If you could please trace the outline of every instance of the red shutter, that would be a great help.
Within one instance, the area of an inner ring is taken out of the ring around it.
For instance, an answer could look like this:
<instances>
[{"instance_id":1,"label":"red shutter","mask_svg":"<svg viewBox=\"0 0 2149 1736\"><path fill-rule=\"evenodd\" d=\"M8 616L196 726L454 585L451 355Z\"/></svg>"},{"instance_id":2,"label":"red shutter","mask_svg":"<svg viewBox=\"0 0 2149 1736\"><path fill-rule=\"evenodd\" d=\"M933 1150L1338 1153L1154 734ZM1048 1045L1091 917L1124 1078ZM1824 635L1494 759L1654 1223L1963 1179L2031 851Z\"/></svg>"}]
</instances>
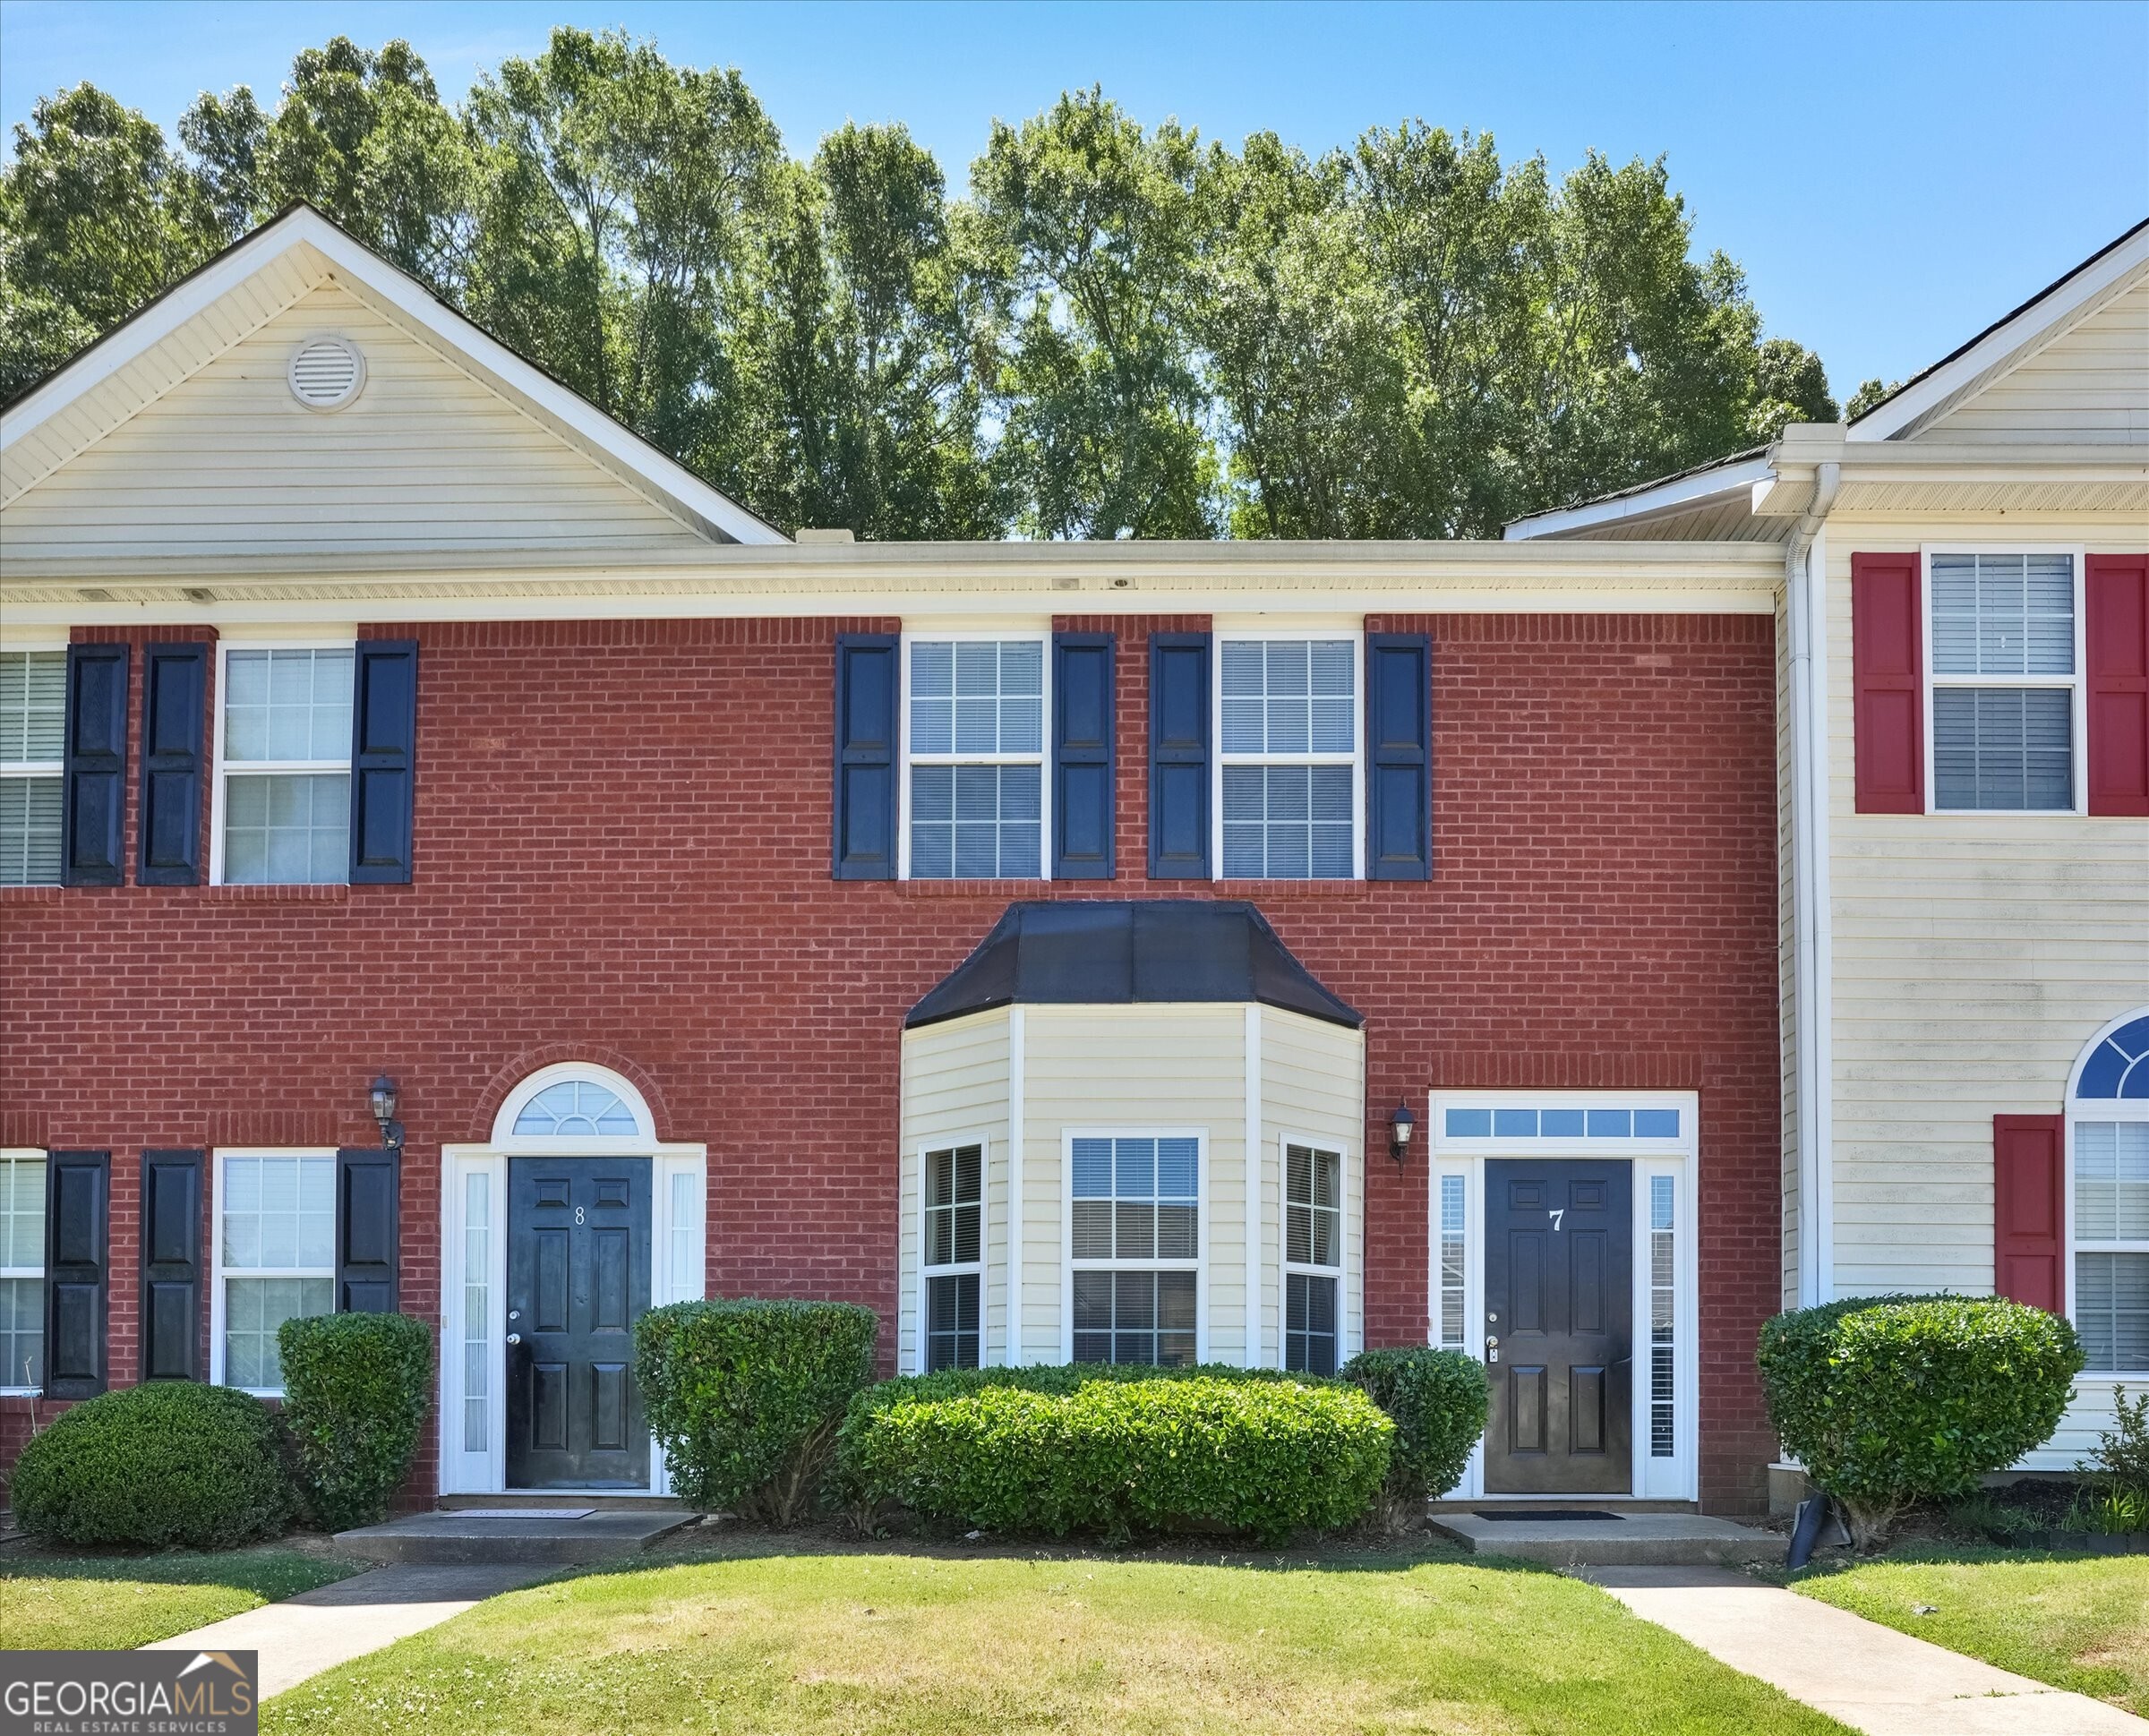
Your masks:
<instances>
[{"instance_id":1,"label":"red shutter","mask_svg":"<svg viewBox=\"0 0 2149 1736\"><path fill-rule=\"evenodd\" d=\"M1856 811L1862 813L1922 813L1925 808L1920 557L1916 553L1852 555L1853 670Z\"/></svg>"},{"instance_id":2,"label":"red shutter","mask_svg":"<svg viewBox=\"0 0 2149 1736\"><path fill-rule=\"evenodd\" d=\"M2056 1313L2064 1313L2064 1118L2060 1116L1999 1116L1993 1122L1995 1200L1995 1292Z\"/></svg>"},{"instance_id":3,"label":"red shutter","mask_svg":"<svg viewBox=\"0 0 2149 1736\"><path fill-rule=\"evenodd\" d=\"M2149 555L2091 555L2085 564L2085 618L2089 810L2094 816L2149 816Z\"/></svg>"}]
</instances>

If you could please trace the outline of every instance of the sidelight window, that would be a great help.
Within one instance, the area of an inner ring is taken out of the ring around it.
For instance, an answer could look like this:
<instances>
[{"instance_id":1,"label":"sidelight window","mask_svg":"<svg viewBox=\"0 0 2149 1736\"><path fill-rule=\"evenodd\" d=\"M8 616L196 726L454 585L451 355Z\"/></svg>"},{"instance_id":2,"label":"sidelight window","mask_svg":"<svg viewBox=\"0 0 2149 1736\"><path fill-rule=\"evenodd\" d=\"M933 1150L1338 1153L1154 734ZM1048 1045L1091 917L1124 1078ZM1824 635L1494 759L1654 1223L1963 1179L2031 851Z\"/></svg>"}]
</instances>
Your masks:
<instances>
[{"instance_id":1,"label":"sidelight window","mask_svg":"<svg viewBox=\"0 0 2149 1736\"><path fill-rule=\"evenodd\" d=\"M1073 1358L1075 1362L1189 1365L1197 1359L1200 1140L1194 1136L1077 1137L1071 1140Z\"/></svg>"},{"instance_id":2,"label":"sidelight window","mask_svg":"<svg viewBox=\"0 0 2149 1736\"><path fill-rule=\"evenodd\" d=\"M929 1371L980 1366L980 1352L983 1147L975 1143L928 1151L924 1156L925 1368Z\"/></svg>"},{"instance_id":3,"label":"sidelight window","mask_svg":"<svg viewBox=\"0 0 2149 1736\"><path fill-rule=\"evenodd\" d=\"M1676 1456L1675 1363L1675 1178L1660 1175L1648 1177L1649 1344L1649 1450L1652 1458L1669 1458Z\"/></svg>"}]
</instances>

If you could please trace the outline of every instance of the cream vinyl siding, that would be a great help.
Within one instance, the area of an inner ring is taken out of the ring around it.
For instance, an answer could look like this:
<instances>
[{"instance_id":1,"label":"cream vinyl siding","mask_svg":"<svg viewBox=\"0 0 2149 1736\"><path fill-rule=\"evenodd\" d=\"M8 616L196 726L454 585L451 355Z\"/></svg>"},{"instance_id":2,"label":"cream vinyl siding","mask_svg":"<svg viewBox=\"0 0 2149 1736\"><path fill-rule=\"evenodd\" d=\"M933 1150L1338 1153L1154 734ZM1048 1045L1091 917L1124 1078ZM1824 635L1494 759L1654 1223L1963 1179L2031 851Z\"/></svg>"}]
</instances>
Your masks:
<instances>
[{"instance_id":1,"label":"cream vinyl siding","mask_svg":"<svg viewBox=\"0 0 2149 1736\"><path fill-rule=\"evenodd\" d=\"M294 556L550 549L612 553L707 548L707 541L337 283L319 286L223 349L0 509L0 551L12 560L158 558L191 555ZM300 342L323 333L347 337L364 353L365 387L345 409L321 414L297 403L287 385L287 363ZM227 297L196 317L210 321L227 314Z\"/></svg>"},{"instance_id":2,"label":"cream vinyl siding","mask_svg":"<svg viewBox=\"0 0 2149 1736\"><path fill-rule=\"evenodd\" d=\"M1340 1304L1339 1363L1364 1343L1364 1207L1368 1164L1391 1162L1384 1143L1370 1154L1366 1150L1363 1033L1272 1007L1261 1008L1262 1203L1261 1363L1278 1367L1284 1362L1280 1287L1283 1262L1281 1150L1285 1141L1313 1141L1344 1153L1343 1266ZM1423 1163L1423 1149L1412 1152L1411 1161Z\"/></svg>"},{"instance_id":3,"label":"cream vinyl siding","mask_svg":"<svg viewBox=\"0 0 2149 1736\"><path fill-rule=\"evenodd\" d=\"M998 1363L1006 1342L1007 1191L1006 1142L1009 1073L1009 1013L1000 1009L909 1031L903 1036L903 1141L900 1167L899 1269L903 1276L897 1311L897 1367L905 1373L918 1367L922 1177L920 1155L925 1150L984 1140L980 1364Z\"/></svg>"},{"instance_id":4,"label":"cream vinyl siding","mask_svg":"<svg viewBox=\"0 0 2149 1736\"><path fill-rule=\"evenodd\" d=\"M1245 1352L1244 1012L1240 1005L1025 1008L1023 1361L1063 1362L1065 1199L1064 1135L1068 1130L1201 1129L1206 1133L1202 1177L1204 1211L1200 1228L1210 1360L1240 1362Z\"/></svg>"},{"instance_id":5,"label":"cream vinyl siding","mask_svg":"<svg viewBox=\"0 0 2149 1736\"><path fill-rule=\"evenodd\" d=\"M2149 278L2130 286L2024 357L2012 361L1909 437L1980 444L2066 443L2069 444L2149 443Z\"/></svg>"},{"instance_id":6,"label":"cream vinyl siding","mask_svg":"<svg viewBox=\"0 0 2149 1736\"><path fill-rule=\"evenodd\" d=\"M1855 812L1849 564L1854 552L1949 543L2064 549L2084 534L2025 530L2005 519L1867 523L1837 515L1828 524L1829 725L1836 1295L1899 1289L1990 1293L1993 1282L1991 1116L1999 1113L2056 1114L2078 1052L2104 1022L2141 1001L2149 973L2149 819L2032 814L1859 815ZM2143 548L2088 534L2093 549Z\"/></svg>"}]
</instances>

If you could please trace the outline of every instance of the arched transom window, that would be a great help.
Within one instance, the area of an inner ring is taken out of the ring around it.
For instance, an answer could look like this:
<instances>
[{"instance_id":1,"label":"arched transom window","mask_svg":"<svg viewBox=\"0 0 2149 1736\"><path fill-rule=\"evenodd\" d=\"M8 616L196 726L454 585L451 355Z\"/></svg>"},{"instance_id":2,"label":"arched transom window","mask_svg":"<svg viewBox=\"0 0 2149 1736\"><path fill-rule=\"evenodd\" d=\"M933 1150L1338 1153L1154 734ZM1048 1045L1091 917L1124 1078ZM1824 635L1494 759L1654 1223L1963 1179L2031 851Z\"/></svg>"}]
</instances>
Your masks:
<instances>
[{"instance_id":1,"label":"arched transom window","mask_svg":"<svg viewBox=\"0 0 2149 1736\"><path fill-rule=\"evenodd\" d=\"M2087 1372L2136 1375L2149 1373L2149 1008L2117 1020L2090 1045L2077 1066L2069 1104L2073 1237L2073 1317L2082 1338Z\"/></svg>"},{"instance_id":2,"label":"arched transom window","mask_svg":"<svg viewBox=\"0 0 2149 1736\"><path fill-rule=\"evenodd\" d=\"M604 1150L618 1151L625 1145L649 1144L656 1139L653 1118L640 1093L621 1074L595 1065L568 1063L544 1069L524 1080L503 1102L495 1121L495 1141L510 1144L605 1142Z\"/></svg>"}]
</instances>

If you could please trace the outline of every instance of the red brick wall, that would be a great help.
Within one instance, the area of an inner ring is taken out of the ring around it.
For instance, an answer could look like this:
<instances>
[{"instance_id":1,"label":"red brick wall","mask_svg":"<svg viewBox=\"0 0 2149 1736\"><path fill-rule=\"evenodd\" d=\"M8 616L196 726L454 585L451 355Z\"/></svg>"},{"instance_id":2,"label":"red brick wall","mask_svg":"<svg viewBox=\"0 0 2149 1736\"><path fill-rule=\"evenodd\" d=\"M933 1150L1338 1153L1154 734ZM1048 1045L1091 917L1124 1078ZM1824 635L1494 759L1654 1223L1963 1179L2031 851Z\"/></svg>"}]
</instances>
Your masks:
<instances>
[{"instance_id":1,"label":"red brick wall","mask_svg":"<svg viewBox=\"0 0 2149 1736\"><path fill-rule=\"evenodd\" d=\"M892 630L895 621L661 621L368 628L422 640L415 885L402 887L122 889L0 894L0 1141L114 1150L113 1379L135 1374L135 1197L141 1146L372 1142L365 1086L382 1069L403 1086L406 1306L437 1313L439 1146L485 1138L501 1096L535 1066L573 1056L619 1065L648 1090L664 1137L708 1143L710 1290L895 1302L898 1029L903 1013L1033 883L838 884L828 877L833 640L837 630ZM1753 1332L1776 1304L1778 1238L1774 670L1768 617L1460 616L1369 620L1434 637L1434 878L1415 885L1159 884L1157 893L1252 897L1310 971L1368 1017L1367 1330L1370 1343L1421 1342L1427 1325L1424 1150L1400 1173L1385 1159L1387 1114L1433 1087L1684 1088L1701 1093L1702 1494L1715 1509L1758 1509L1772 1451L1751 1367ZM1050 889L1073 898L1144 894L1147 633L1206 622L1087 618L1058 623L1119 634L1119 880Z\"/></svg>"}]
</instances>

